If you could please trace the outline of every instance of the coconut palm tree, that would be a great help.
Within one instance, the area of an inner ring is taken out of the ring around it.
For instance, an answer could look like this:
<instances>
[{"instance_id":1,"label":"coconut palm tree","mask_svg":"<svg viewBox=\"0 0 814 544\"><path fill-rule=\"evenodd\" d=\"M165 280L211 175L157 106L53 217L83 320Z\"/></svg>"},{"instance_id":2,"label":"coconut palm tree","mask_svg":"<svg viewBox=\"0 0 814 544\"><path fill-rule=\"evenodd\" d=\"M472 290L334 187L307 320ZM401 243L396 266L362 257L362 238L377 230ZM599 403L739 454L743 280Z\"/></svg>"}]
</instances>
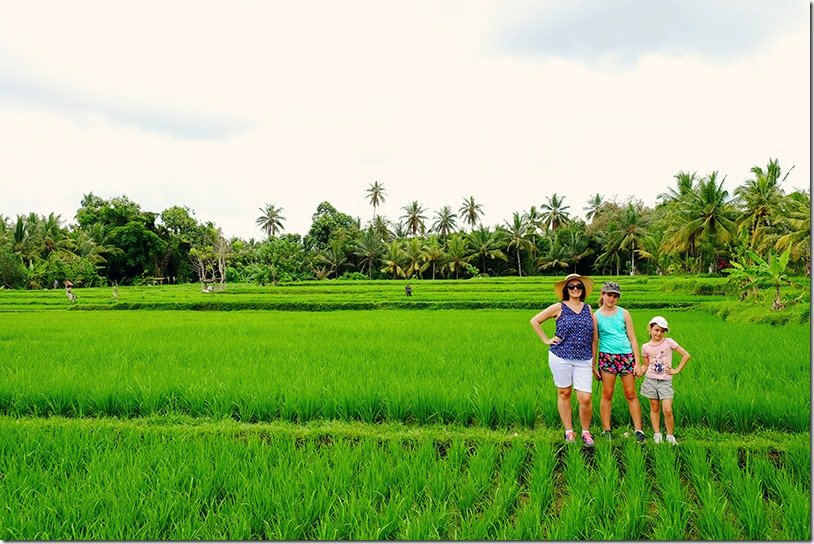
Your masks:
<instances>
[{"instance_id":1,"label":"coconut palm tree","mask_svg":"<svg viewBox=\"0 0 814 544\"><path fill-rule=\"evenodd\" d=\"M469 249L468 261L472 261L480 259L482 267L480 273L486 275L486 259L500 259L504 261L508 260L507 255L502 251L503 243L497 232L491 232L488 227L481 226L481 228L470 233L466 238Z\"/></svg>"},{"instance_id":2,"label":"coconut palm tree","mask_svg":"<svg viewBox=\"0 0 814 544\"><path fill-rule=\"evenodd\" d=\"M675 178L677 185L677 190L670 188L666 193L662 193L657 197L662 199L665 204L667 203L681 200L691 193L695 190L695 185L698 180L697 172L691 172L680 171L672 177Z\"/></svg>"},{"instance_id":3,"label":"coconut palm tree","mask_svg":"<svg viewBox=\"0 0 814 544\"><path fill-rule=\"evenodd\" d=\"M425 254L422 242L419 238L414 237L409 240L403 248L405 260L404 272L406 277L420 276L428 267L429 265L424 258Z\"/></svg>"},{"instance_id":4,"label":"coconut palm tree","mask_svg":"<svg viewBox=\"0 0 814 544\"><path fill-rule=\"evenodd\" d=\"M376 234L381 242L386 243L390 241L394 237L394 233L390 230L390 222L385 218L379 215L376 215L370 225L371 230Z\"/></svg>"},{"instance_id":5,"label":"coconut palm tree","mask_svg":"<svg viewBox=\"0 0 814 544\"><path fill-rule=\"evenodd\" d=\"M318 252L316 258L318 262L321 262L327 265L329 269L328 278L332 272L337 279L340 271L348 262L343 245L342 240L336 239L332 239L326 248Z\"/></svg>"},{"instance_id":6,"label":"coconut palm tree","mask_svg":"<svg viewBox=\"0 0 814 544\"><path fill-rule=\"evenodd\" d=\"M523 216L518 212L513 212L512 222L505 222L505 227L507 235L507 249L516 248L517 268L519 276L522 277L521 252L524 250L531 252L535 246L529 238L530 226Z\"/></svg>"},{"instance_id":7,"label":"coconut palm tree","mask_svg":"<svg viewBox=\"0 0 814 544\"><path fill-rule=\"evenodd\" d=\"M446 238L450 233L454 231L457 226L457 215L452 211L450 206L443 206L442 209L436 212L435 222L433 224L432 229L440 235L442 239Z\"/></svg>"},{"instance_id":8,"label":"coconut palm tree","mask_svg":"<svg viewBox=\"0 0 814 544\"><path fill-rule=\"evenodd\" d=\"M281 215L283 208L281 207L277 208L276 204L266 204L264 208L259 208L262 213L263 214L256 219L256 225L260 227L263 232L264 230L269 240L283 230L283 222L286 218Z\"/></svg>"},{"instance_id":9,"label":"coconut palm tree","mask_svg":"<svg viewBox=\"0 0 814 544\"><path fill-rule=\"evenodd\" d=\"M541 205L544 226L548 229L555 231L562 225L568 222L570 218L568 210L569 206L564 206L564 201L565 197L561 197L554 193L546 202Z\"/></svg>"},{"instance_id":10,"label":"coconut palm tree","mask_svg":"<svg viewBox=\"0 0 814 544\"><path fill-rule=\"evenodd\" d=\"M708 261L713 251L722 246L729 243L734 239L736 227L734 222L736 211L729 200L728 192L722 188L725 178L718 183L718 172L714 171L699 182L697 187L683 199L678 202L677 213L671 216L664 248L668 251L687 251L693 258L698 257L698 269L700 273L704 261Z\"/></svg>"},{"instance_id":11,"label":"coconut palm tree","mask_svg":"<svg viewBox=\"0 0 814 544\"><path fill-rule=\"evenodd\" d=\"M471 230L473 230L480 220L480 218L483 214L483 205L476 203L474 197L470 196L467 200L466 198L459 209L459 213L464 222L470 225Z\"/></svg>"},{"instance_id":12,"label":"coconut palm tree","mask_svg":"<svg viewBox=\"0 0 814 544\"><path fill-rule=\"evenodd\" d=\"M376 218L376 211L377 207L385 202L385 198L386 192L383 186L378 181L374 181L366 190L368 200L373 207L373 217Z\"/></svg>"},{"instance_id":13,"label":"coconut palm tree","mask_svg":"<svg viewBox=\"0 0 814 544\"><path fill-rule=\"evenodd\" d=\"M629 250L631 266L630 275L636 274L636 267L635 260L636 254L643 255L644 238L647 234L645 219L641 211L628 201L627 206L610 228L605 239L604 247L605 251L598 259L606 261L605 255Z\"/></svg>"},{"instance_id":14,"label":"coconut palm tree","mask_svg":"<svg viewBox=\"0 0 814 544\"><path fill-rule=\"evenodd\" d=\"M568 226L558 230L553 234L548 250L537 259L536 263L540 271L552 270L557 268L567 269L573 266L574 273L580 261L594 252L589 246L589 240L584 231L574 226Z\"/></svg>"},{"instance_id":15,"label":"coconut palm tree","mask_svg":"<svg viewBox=\"0 0 814 544\"><path fill-rule=\"evenodd\" d=\"M426 211L416 200L407 205L402 208L406 213L400 218L405 220L406 227L409 232L411 232L413 237L418 235L419 231L423 234L425 230L425 222L427 218L422 214Z\"/></svg>"},{"instance_id":16,"label":"coconut palm tree","mask_svg":"<svg viewBox=\"0 0 814 544\"><path fill-rule=\"evenodd\" d=\"M749 249L757 249L759 237L766 235L783 204L783 190L779 187L781 170L777 160L770 159L765 172L760 166L753 166L751 170L754 177L735 189L736 202L742 211L737 221L742 231L750 236Z\"/></svg>"},{"instance_id":17,"label":"coconut palm tree","mask_svg":"<svg viewBox=\"0 0 814 544\"><path fill-rule=\"evenodd\" d=\"M430 235L423 247L423 257L425 261L432 269L432 279L436 279L436 270L438 265L442 265L446 254L437 235Z\"/></svg>"},{"instance_id":18,"label":"coconut palm tree","mask_svg":"<svg viewBox=\"0 0 814 544\"><path fill-rule=\"evenodd\" d=\"M378 264L384 251L384 246L378 233L373 230L373 228L369 228L362 231L355 243L353 252L359 258L362 269L366 266L368 270L367 276L372 278L372 268Z\"/></svg>"},{"instance_id":19,"label":"coconut palm tree","mask_svg":"<svg viewBox=\"0 0 814 544\"><path fill-rule=\"evenodd\" d=\"M462 235L455 233L448 238L446 244L446 251L447 257L444 268L455 273L455 278L458 279L460 270L466 266L469 261L467 243L465 239Z\"/></svg>"},{"instance_id":20,"label":"coconut palm tree","mask_svg":"<svg viewBox=\"0 0 814 544\"><path fill-rule=\"evenodd\" d=\"M811 204L810 193L800 191L796 191L784 198L784 211L778 222L778 226L781 230L775 242L775 249L782 252L788 249L790 253L790 261L795 263L802 262L804 266L804 272L809 276L811 272Z\"/></svg>"},{"instance_id":21,"label":"coconut palm tree","mask_svg":"<svg viewBox=\"0 0 814 544\"><path fill-rule=\"evenodd\" d=\"M401 242L398 240L394 240L385 246L384 262L384 266L381 270L381 273L392 274L393 279L402 278L406 276L404 269L402 267L404 260L404 253Z\"/></svg>"},{"instance_id":22,"label":"coconut palm tree","mask_svg":"<svg viewBox=\"0 0 814 544\"><path fill-rule=\"evenodd\" d=\"M586 213L586 220L590 220L594 218L598 213L605 201L603 196L597 193L592 195L586 203L587 204L583 209Z\"/></svg>"}]
</instances>

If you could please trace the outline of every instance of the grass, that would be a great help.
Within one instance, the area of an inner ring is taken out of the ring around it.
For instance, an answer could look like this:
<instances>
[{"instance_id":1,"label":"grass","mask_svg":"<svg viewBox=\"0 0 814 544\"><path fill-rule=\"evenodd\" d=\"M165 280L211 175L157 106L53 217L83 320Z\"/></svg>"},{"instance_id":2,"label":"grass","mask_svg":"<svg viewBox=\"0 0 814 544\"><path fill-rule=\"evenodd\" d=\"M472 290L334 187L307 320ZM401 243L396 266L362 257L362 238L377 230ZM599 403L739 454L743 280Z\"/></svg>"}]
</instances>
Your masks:
<instances>
[{"instance_id":1,"label":"grass","mask_svg":"<svg viewBox=\"0 0 814 544\"><path fill-rule=\"evenodd\" d=\"M626 402L619 391L612 402L614 441L599 441L593 452L564 445L544 348L527 324L532 315L551 302L554 278L486 279L457 282L411 282L415 294L408 301L399 282L317 282L271 287L229 285L225 291L204 294L195 286L122 287L118 304L107 289L78 289L79 303L70 307L61 291L0 293L0 505L0 539L43 540L426 540L542 540L578 538L596 540L810 540L810 332L806 322L781 325L719 317L700 306L725 303L721 282L714 278L622 278L624 307L630 308L640 343L646 341L646 323L656 312L669 318L672 336L694 356L676 380L675 418L680 446L637 444L621 431L631 431Z\"/></svg>"}]
</instances>

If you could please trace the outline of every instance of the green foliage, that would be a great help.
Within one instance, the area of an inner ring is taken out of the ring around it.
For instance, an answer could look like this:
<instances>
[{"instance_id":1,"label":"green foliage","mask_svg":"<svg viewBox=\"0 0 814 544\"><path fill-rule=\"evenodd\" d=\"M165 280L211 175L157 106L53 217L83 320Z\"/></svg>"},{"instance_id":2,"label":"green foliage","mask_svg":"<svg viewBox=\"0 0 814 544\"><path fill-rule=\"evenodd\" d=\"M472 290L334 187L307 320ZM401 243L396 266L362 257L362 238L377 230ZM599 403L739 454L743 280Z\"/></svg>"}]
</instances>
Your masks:
<instances>
[{"instance_id":1,"label":"green foliage","mask_svg":"<svg viewBox=\"0 0 814 544\"><path fill-rule=\"evenodd\" d=\"M26 279L26 270L22 261L19 255L6 248L0 247L0 287L11 288L15 289L23 287Z\"/></svg>"}]
</instances>

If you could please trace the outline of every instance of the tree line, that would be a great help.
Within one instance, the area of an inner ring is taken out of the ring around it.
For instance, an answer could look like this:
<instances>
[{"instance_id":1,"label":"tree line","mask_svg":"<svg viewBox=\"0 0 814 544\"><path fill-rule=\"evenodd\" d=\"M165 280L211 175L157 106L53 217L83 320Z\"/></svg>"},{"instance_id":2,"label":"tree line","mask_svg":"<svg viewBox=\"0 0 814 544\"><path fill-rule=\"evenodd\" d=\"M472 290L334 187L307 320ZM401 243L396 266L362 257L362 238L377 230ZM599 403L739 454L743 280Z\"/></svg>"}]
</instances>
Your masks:
<instances>
[{"instance_id":1,"label":"tree line","mask_svg":"<svg viewBox=\"0 0 814 544\"><path fill-rule=\"evenodd\" d=\"M264 240L229 238L214 223L197 219L193 210L176 205L157 213L147 211L124 195L107 199L88 193L82 199L73 224L67 225L59 215L17 215L15 220L0 216L0 285L11 288L47 288L71 280L74 284L86 286L209 281L270 283L316 279L465 278L481 275L492 276L558 274L569 271L596 274L716 274L733 263L747 265L758 258L786 252L791 273L810 275L810 192L796 190L787 194L780 186L791 170L783 175L778 161L771 158L766 166L753 166L750 176L729 195L717 171L704 175L682 170L674 176L675 186L666 190L652 209L636 199L619 202L595 193L583 207L586 220L573 217L565 197L556 193L494 226L482 225L484 206L470 195L457 208L447 205L433 213L414 200L403 207L401 217L391 219L376 213L387 197L385 186L377 181L370 184L363 195L374 211L366 223L338 210L327 201L319 204L306 235L284 233L283 207L266 203L255 222Z\"/></svg>"}]
</instances>

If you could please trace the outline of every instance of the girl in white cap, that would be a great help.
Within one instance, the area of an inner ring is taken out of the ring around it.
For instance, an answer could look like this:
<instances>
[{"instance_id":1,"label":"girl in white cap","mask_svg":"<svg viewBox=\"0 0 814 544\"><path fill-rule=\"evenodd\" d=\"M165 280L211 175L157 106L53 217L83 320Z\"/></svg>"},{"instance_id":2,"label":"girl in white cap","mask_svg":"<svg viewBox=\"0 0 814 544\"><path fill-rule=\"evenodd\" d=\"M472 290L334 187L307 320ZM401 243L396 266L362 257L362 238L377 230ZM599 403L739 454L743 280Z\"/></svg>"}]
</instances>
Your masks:
<instances>
[{"instance_id":1,"label":"girl in white cap","mask_svg":"<svg viewBox=\"0 0 814 544\"><path fill-rule=\"evenodd\" d=\"M642 345L642 353L643 363L641 369L645 370L645 378L641 388L641 394L650 399L650 413L654 434L654 442L658 443L662 442L662 435L660 431L660 408L664 413L665 426L667 432L666 441L671 444L677 444L674 434L674 420L672 407L674 394L672 382L672 377L681 372L691 355L674 340L665 336L669 329L667 320L661 316L654 316L649 323L650 341ZM675 369L672 365L673 352L677 352L683 357Z\"/></svg>"}]
</instances>

